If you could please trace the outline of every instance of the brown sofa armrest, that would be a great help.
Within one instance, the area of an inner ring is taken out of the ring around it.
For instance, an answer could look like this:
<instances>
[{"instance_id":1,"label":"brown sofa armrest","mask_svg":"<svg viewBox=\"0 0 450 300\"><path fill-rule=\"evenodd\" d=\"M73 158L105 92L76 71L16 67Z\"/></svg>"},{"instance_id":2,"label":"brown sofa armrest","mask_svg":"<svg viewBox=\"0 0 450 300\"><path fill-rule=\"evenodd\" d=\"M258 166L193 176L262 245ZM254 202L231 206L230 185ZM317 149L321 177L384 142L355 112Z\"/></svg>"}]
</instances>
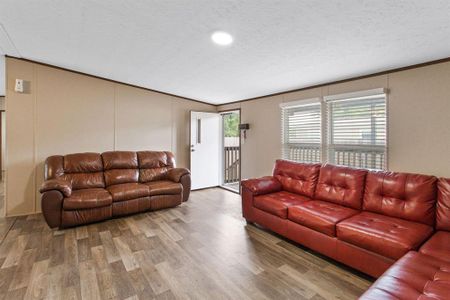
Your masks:
<instances>
[{"instance_id":1,"label":"brown sofa armrest","mask_svg":"<svg viewBox=\"0 0 450 300\"><path fill-rule=\"evenodd\" d=\"M49 191L55 190L59 191L66 197L70 197L72 192L72 187L70 182L62 179L52 179L44 181L39 191L42 193Z\"/></svg>"},{"instance_id":2,"label":"brown sofa armrest","mask_svg":"<svg viewBox=\"0 0 450 300\"><path fill-rule=\"evenodd\" d=\"M240 185L244 188L248 189L253 195L259 195L272 193L277 192L282 190L282 187L280 182L275 178L271 176L268 176L256 179L243 180Z\"/></svg>"},{"instance_id":3,"label":"brown sofa armrest","mask_svg":"<svg viewBox=\"0 0 450 300\"><path fill-rule=\"evenodd\" d=\"M62 219L61 219L63 203L64 195L58 190L52 190L48 191L42 192L41 201L41 206L43 215L46 221L50 228L60 227L61 225Z\"/></svg>"},{"instance_id":4,"label":"brown sofa armrest","mask_svg":"<svg viewBox=\"0 0 450 300\"><path fill-rule=\"evenodd\" d=\"M177 183L180 182L182 176L190 174L190 172L188 169L184 168L172 168L167 171L167 178L172 181L177 182Z\"/></svg>"}]
</instances>

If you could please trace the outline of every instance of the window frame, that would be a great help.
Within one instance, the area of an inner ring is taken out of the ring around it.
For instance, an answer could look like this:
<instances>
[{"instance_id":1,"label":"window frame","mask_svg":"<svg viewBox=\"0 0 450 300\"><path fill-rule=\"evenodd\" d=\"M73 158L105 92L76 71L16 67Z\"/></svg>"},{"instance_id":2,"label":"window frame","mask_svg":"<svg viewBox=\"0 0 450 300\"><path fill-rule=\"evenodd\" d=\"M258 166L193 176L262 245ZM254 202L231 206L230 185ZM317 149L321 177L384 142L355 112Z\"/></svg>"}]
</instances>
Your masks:
<instances>
[{"instance_id":1,"label":"window frame","mask_svg":"<svg viewBox=\"0 0 450 300\"><path fill-rule=\"evenodd\" d=\"M313 98L293 101L280 103L281 113L281 157L284 159L307 163L318 163L323 161L323 154L322 150L323 140L323 123L322 108L323 104L321 98L317 97L318 98ZM286 142L286 131L289 130L286 125L286 114L289 109L294 109L300 107L315 106L315 105L319 106L319 130L320 128L319 138L318 149L315 150L314 146L316 143L293 143ZM287 145L303 145L305 147L298 147L306 149L309 148L313 150L313 151L318 151L318 154L310 153L311 157L319 156L318 160L296 160L291 157L286 155L286 150L289 146Z\"/></svg>"},{"instance_id":2,"label":"window frame","mask_svg":"<svg viewBox=\"0 0 450 300\"><path fill-rule=\"evenodd\" d=\"M330 152L333 150L348 150L349 148L356 149L367 149L369 153L370 150L378 148L383 150L379 153L383 153L383 165L379 168L370 168L366 166L362 168L377 170L388 170L388 99L387 90L383 88L375 89L349 93L332 95L324 97L324 103L326 118L326 122L325 126L327 135L326 140L326 149L325 149L327 161L334 164L338 164L337 160L334 156L335 154ZM333 113L331 109L333 103L344 101L361 101L373 99L376 100L384 97L385 135L384 145L365 144L335 144L333 140L333 132L332 121ZM345 166L355 167L358 168L357 166L346 165ZM346 151L350 153L352 151ZM355 153L359 153L356 150Z\"/></svg>"},{"instance_id":3,"label":"window frame","mask_svg":"<svg viewBox=\"0 0 450 300\"><path fill-rule=\"evenodd\" d=\"M291 157L286 155L286 145L291 143L285 142L285 132L289 129L285 127L285 109L294 108L300 106L304 106L318 104L320 105L320 132L319 155L319 163L326 163L330 162L332 158L331 149L339 148L339 145L334 145L331 141L333 137L332 132L332 122L331 124L332 113L330 110L331 102L344 101L361 100L373 98L375 99L379 99L384 96L385 133L385 144L381 145L367 144L368 145L360 144L348 145L348 147L366 149L370 149L379 148L383 149L383 164L382 169L374 169L377 170L388 170L389 129L388 92L386 88L379 88L375 89L347 93L330 95L326 96L280 103L281 112L281 157L284 159L292 159ZM311 161L304 161L307 163L315 163ZM335 158L332 163L336 163ZM341 145L345 148L347 146Z\"/></svg>"}]
</instances>

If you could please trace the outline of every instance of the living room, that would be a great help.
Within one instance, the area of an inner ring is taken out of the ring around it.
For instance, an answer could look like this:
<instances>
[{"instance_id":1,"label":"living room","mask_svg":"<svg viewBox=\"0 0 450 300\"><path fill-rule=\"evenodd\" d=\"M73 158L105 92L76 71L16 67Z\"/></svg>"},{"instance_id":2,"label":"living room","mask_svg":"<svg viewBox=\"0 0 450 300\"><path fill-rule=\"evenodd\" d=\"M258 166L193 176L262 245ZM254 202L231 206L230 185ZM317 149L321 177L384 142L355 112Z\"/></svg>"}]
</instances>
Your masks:
<instances>
[{"instance_id":1,"label":"living room","mask_svg":"<svg viewBox=\"0 0 450 300\"><path fill-rule=\"evenodd\" d=\"M447 299L450 292L450 178L450 91L449 2L418 1L315 1L199 1L107 2L95 1L3 1L0 5L0 90L2 173L0 216L0 295L6 299L242 299Z\"/></svg>"}]
</instances>

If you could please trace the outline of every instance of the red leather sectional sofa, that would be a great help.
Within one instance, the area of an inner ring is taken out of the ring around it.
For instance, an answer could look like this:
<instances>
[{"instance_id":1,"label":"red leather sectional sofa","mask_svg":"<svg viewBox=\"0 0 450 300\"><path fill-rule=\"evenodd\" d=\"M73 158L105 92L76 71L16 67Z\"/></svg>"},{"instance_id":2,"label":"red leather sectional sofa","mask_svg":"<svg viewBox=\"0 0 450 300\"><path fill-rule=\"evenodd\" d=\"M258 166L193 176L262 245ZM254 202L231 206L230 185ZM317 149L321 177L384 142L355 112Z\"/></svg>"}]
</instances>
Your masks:
<instances>
[{"instance_id":1,"label":"red leather sectional sofa","mask_svg":"<svg viewBox=\"0 0 450 300\"><path fill-rule=\"evenodd\" d=\"M256 223L292 240L374 277L378 277L388 270L364 296L368 299L417 299L413 297L396 297L388 290L397 288L400 282L405 285L404 289L412 289L418 294L427 295L428 279L439 282L444 276L447 280L440 295L450 295L450 247L450 181L443 179L438 182L436 177L416 174L372 171L332 165L308 164L277 160L272 176L242 181L242 205L244 218L251 223ZM409 283L401 279L392 283L397 276L413 276ZM414 272L414 268L422 270L415 275L407 275ZM432 271L441 270L437 278ZM412 269L403 271L406 265ZM439 203L436 202L439 188Z\"/></svg>"}]
</instances>

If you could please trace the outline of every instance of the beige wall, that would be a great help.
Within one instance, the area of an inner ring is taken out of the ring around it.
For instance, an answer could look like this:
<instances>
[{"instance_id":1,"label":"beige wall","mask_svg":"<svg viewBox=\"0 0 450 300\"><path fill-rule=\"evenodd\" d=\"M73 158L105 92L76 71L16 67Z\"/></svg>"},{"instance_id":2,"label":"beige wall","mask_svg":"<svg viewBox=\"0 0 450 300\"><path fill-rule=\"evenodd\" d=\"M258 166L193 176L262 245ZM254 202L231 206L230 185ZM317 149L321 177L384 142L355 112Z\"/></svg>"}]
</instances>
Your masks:
<instances>
[{"instance_id":1,"label":"beige wall","mask_svg":"<svg viewBox=\"0 0 450 300\"><path fill-rule=\"evenodd\" d=\"M111 150L170 150L175 153L178 165L187 167L189 163L189 110L215 111L217 107L132 87L15 59L7 58L6 64L7 72L7 84L6 105L8 112L7 125L7 136L6 215L28 214L40 211L40 197L37 191L43 180L43 162L49 155L88 151L101 152ZM15 78L25 79L27 89L22 95L13 91Z\"/></svg>"},{"instance_id":2,"label":"beige wall","mask_svg":"<svg viewBox=\"0 0 450 300\"><path fill-rule=\"evenodd\" d=\"M281 156L281 124L279 103L290 101L382 87L388 88L388 164L390 170L422 173L450 177L450 62L413 69L295 92L217 107L115 83L15 59L7 58L7 91L6 108L8 112L7 123L7 192L6 214L11 215L32 213L41 210L37 190L43 179L43 161L48 155L85 151L103 151L115 149L169 149L175 153L179 166L189 166L189 110L213 111L240 108L242 123L250 123L251 128L247 133L247 138L242 145L242 178L248 178L270 174L275 160ZM26 80L26 92L22 94L14 93L13 88L15 77Z\"/></svg>"},{"instance_id":3,"label":"beige wall","mask_svg":"<svg viewBox=\"0 0 450 300\"><path fill-rule=\"evenodd\" d=\"M384 87L388 89L388 168L393 171L415 172L439 176L450 177L450 62L449 62L377 76L290 93L233 104L219 106L218 110L241 108L241 118L243 123L250 123L251 128L247 133L248 138L242 146L242 178L248 178L271 174L274 160L281 156L281 137L280 133L281 119L279 103L329 95Z\"/></svg>"},{"instance_id":4,"label":"beige wall","mask_svg":"<svg viewBox=\"0 0 450 300\"><path fill-rule=\"evenodd\" d=\"M2 171L4 171L6 170L5 163L5 157L6 147L5 149L6 141L6 116L5 112L2 112L1 125L1 158L0 158L2 162ZM0 110L5 110L5 97L0 97Z\"/></svg>"}]
</instances>

